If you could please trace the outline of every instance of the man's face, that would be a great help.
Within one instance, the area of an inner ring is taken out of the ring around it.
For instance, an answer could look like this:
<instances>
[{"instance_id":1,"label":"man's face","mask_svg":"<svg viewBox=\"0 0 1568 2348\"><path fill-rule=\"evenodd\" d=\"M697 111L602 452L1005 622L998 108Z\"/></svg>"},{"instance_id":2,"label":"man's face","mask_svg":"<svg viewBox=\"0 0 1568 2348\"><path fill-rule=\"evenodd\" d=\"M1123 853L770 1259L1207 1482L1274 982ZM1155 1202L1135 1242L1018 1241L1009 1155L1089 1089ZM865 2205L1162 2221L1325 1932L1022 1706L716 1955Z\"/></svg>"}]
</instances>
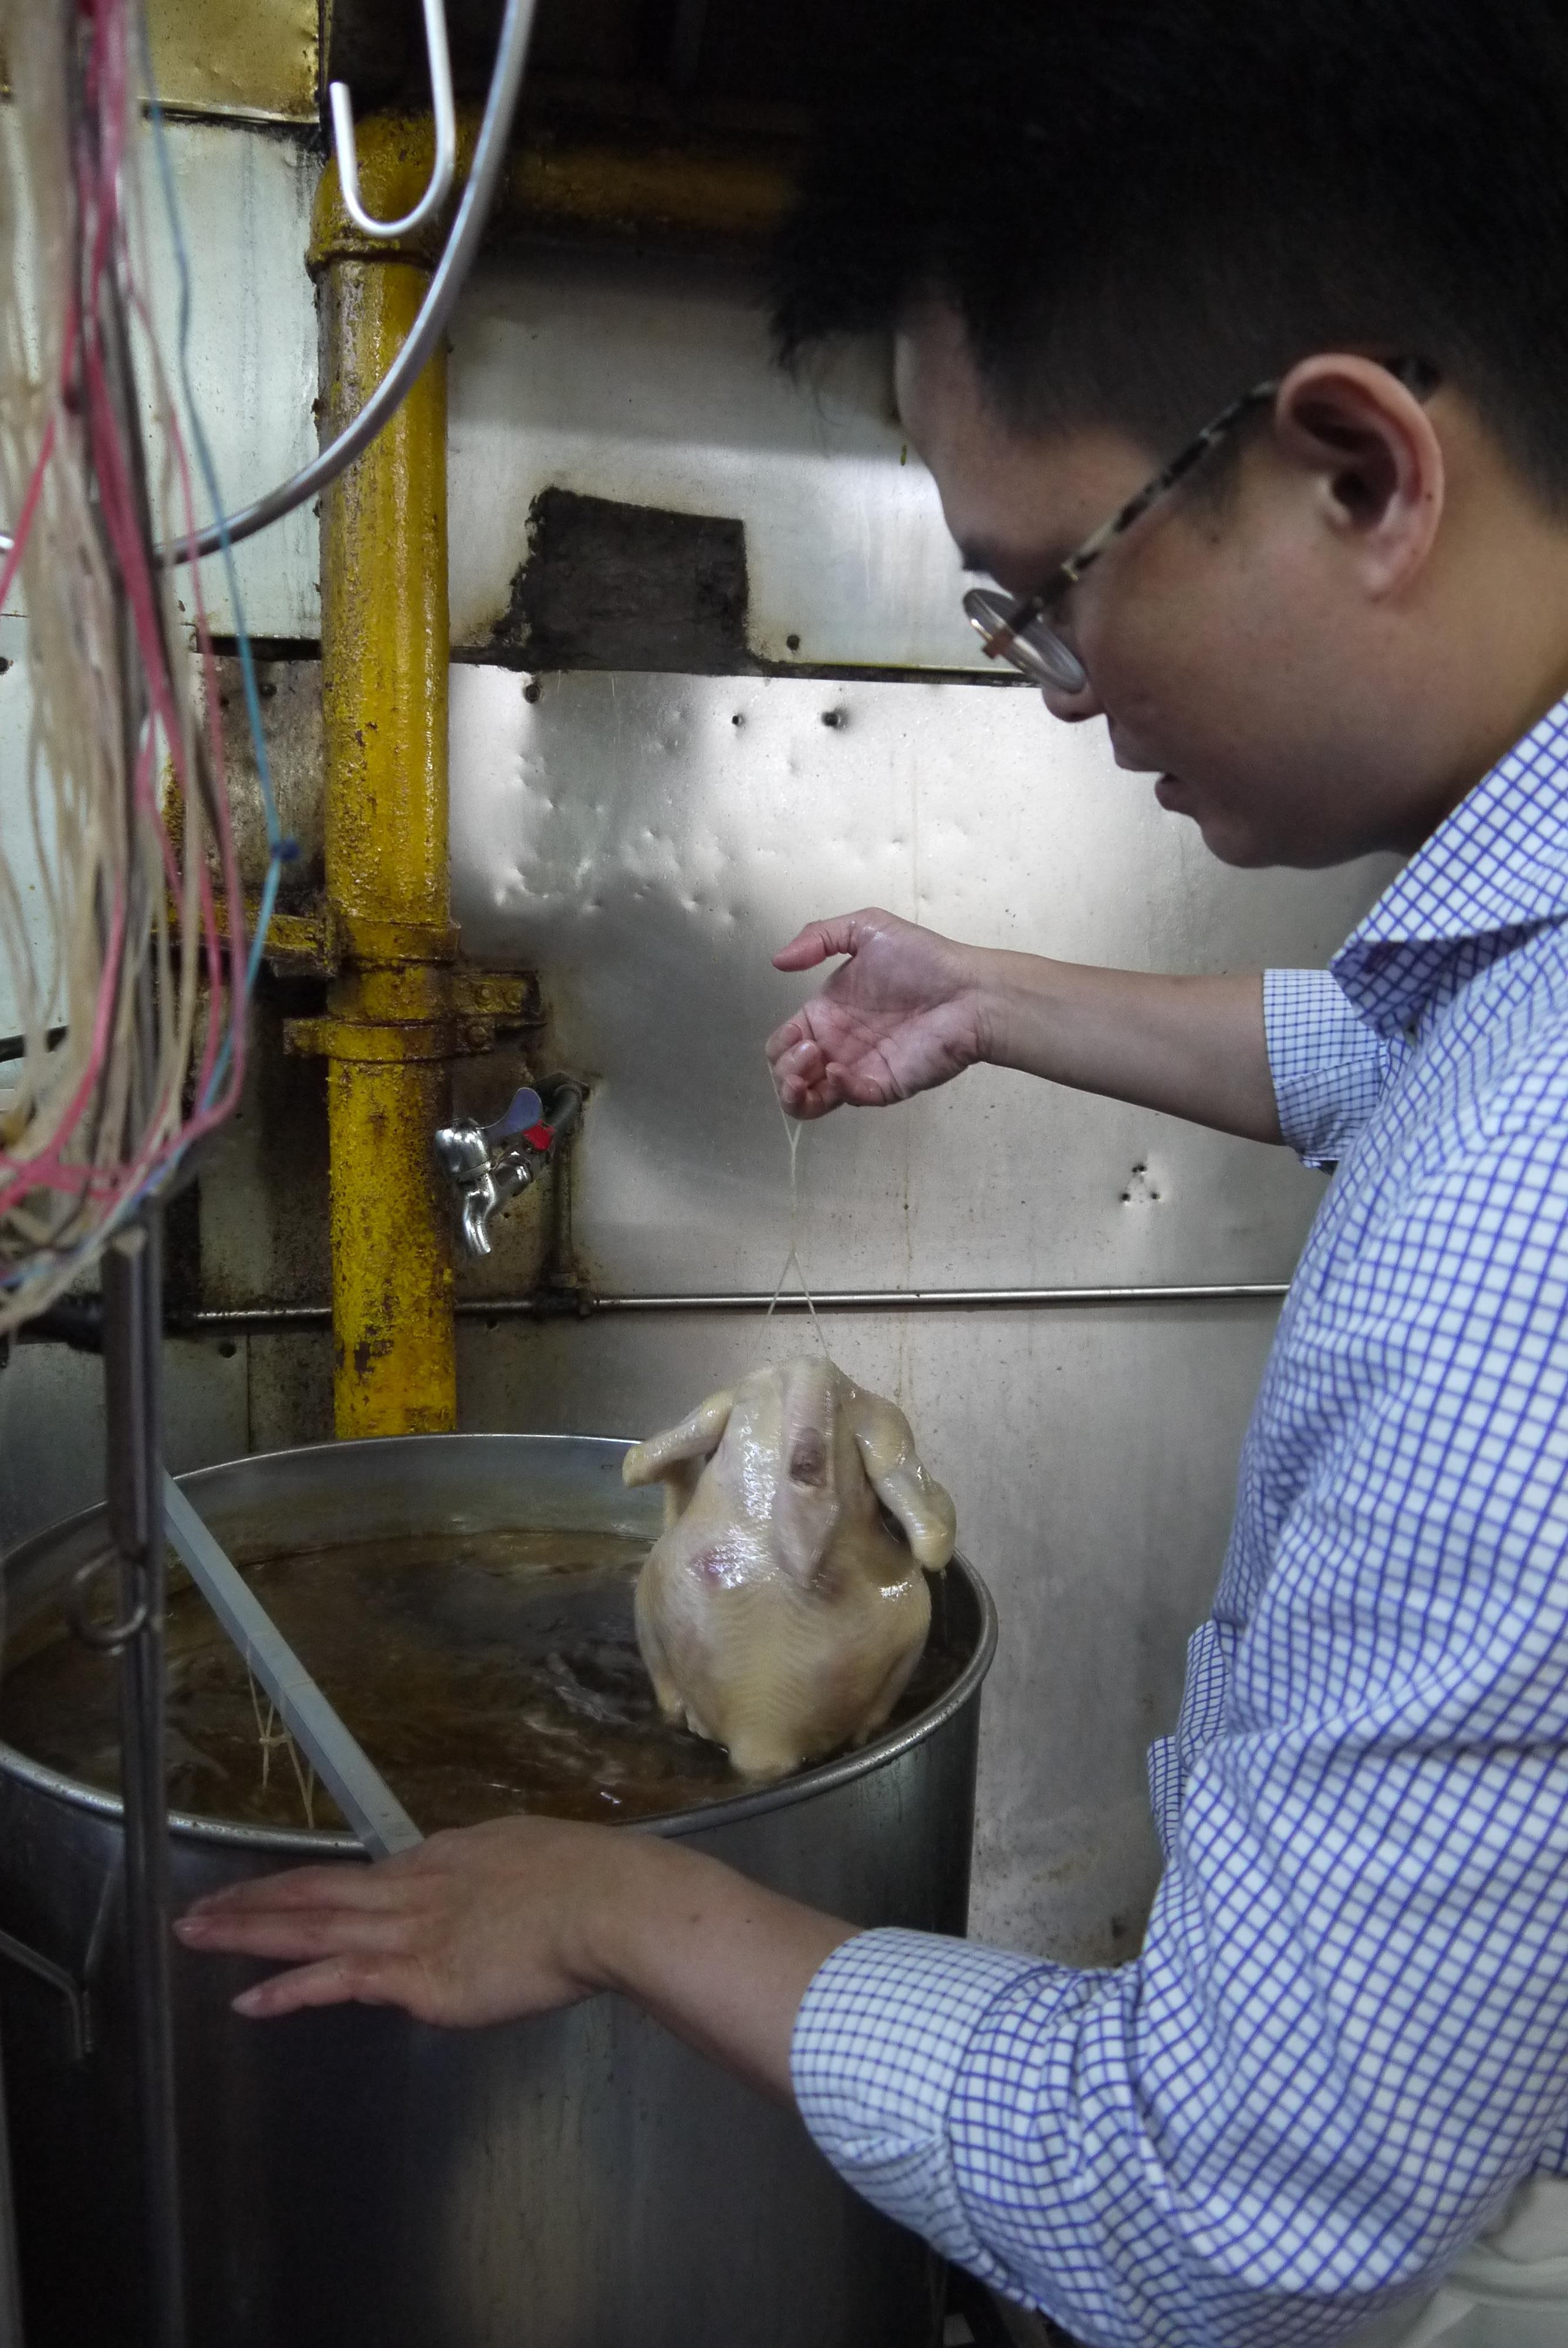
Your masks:
<instances>
[{"instance_id":1,"label":"man's face","mask_svg":"<svg viewBox=\"0 0 1568 2348\"><path fill-rule=\"evenodd\" d=\"M1078 653L1091 683L1078 696L1044 690L1051 712L1072 723L1103 714L1119 766L1156 775L1160 804L1194 819L1214 856L1238 866L1332 864L1376 849L1410 849L1440 817L1443 789L1431 775L1401 622L1364 593L1343 531L1330 526L1321 479L1277 455L1267 423L1257 425L1216 499L1183 488L1162 500L1097 562L1051 616ZM899 340L897 386L906 427L937 479L948 525L968 565L1015 594L1032 591L1174 452L1143 448L1114 429L1074 429L1042 439L1018 438L991 411L954 314L934 309Z\"/></svg>"}]
</instances>

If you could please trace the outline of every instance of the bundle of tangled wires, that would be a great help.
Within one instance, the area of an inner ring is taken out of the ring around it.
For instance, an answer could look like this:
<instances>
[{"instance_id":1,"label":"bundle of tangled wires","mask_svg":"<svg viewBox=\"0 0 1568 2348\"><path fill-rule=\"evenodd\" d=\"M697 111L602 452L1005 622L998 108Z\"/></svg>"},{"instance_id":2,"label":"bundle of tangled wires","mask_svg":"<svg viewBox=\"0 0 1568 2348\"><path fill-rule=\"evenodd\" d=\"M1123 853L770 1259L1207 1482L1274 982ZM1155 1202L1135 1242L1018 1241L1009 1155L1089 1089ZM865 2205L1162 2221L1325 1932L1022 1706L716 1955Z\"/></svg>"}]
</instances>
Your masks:
<instances>
[{"instance_id":1,"label":"bundle of tangled wires","mask_svg":"<svg viewBox=\"0 0 1568 2348\"><path fill-rule=\"evenodd\" d=\"M245 1010L283 850L272 801L248 644L238 639L273 854L250 950L228 804L214 651L194 561L186 571L194 619L180 613L170 557L194 548L197 473L208 510L222 510L184 364L190 286L161 119L151 101L144 26L136 0L0 0L0 32L15 101L5 108L0 201L0 503L15 539L0 567L0 611L25 612L31 719L24 777L5 778L11 808L0 844L0 999L15 1012L0 1069L0 1335L86 1275L105 1243L170 1177L193 1142L231 1110L243 1077ZM182 297L175 389L153 330L147 246L152 215L143 181L150 158L161 232L172 237Z\"/></svg>"}]
</instances>

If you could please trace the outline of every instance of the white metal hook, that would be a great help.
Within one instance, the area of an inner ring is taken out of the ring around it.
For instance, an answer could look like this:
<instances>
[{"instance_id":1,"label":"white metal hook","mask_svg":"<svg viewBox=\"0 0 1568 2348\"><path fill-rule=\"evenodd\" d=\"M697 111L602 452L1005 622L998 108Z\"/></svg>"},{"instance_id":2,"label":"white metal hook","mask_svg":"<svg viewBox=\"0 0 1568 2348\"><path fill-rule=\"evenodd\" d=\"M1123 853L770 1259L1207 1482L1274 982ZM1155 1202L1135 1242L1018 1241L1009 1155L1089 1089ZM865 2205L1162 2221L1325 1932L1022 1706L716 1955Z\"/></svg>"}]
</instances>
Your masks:
<instances>
[{"instance_id":1,"label":"white metal hook","mask_svg":"<svg viewBox=\"0 0 1568 2348\"><path fill-rule=\"evenodd\" d=\"M347 85L338 80L330 85L330 101L341 190L345 210L362 232L374 238L388 239L410 233L432 217L446 201L455 180L456 161L456 124L444 0L423 0L435 131L435 161L430 182L420 202L401 220L381 221L365 211L360 195L352 102Z\"/></svg>"}]
</instances>

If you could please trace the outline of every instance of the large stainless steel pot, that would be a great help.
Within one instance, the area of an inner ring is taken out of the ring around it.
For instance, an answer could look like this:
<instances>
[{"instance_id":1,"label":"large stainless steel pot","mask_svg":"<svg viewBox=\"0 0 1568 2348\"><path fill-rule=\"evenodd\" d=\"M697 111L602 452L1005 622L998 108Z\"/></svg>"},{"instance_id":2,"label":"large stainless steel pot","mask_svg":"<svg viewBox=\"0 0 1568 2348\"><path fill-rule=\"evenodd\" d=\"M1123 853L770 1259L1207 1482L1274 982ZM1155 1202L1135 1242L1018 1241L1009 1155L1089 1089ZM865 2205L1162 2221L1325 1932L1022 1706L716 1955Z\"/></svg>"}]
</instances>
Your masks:
<instances>
[{"instance_id":1,"label":"large stainless steel pot","mask_svg":"<svg viewBox=\"0 0 1568 2348\"><path fill-rule=\"evenodd\" d=\"M232 2016L228 2001L257 1969L177 1953L174 1959L180 2126L193 2348L917 2348L936 2337L937 2270L922 2245L855 2199L820 2158L797 2122L714 2070L621 2002L603 1996L556 2018L470 2033L440 2033L388 2012L344 2007L253 2026ZM0 1996L30 2348L118 2348L140 2339L138 2191L119 1882L123 1836L118 1802L0 1747ZM966 1921L979 1694L996 1636L985 1588L961 1562L944 1580L947 1604L971 1657L948 1695L900 1732L783 1785L655 1822L783 1890L857 1921L961 1932ZM620 1486L621 1443L594 1438L456 1435L325 1446L241 1460L181 1479L218 1536L239 1554L446 1527L475 1532L521 1521L653 1533L660 1500ZM364 1862L348 1837L242 1828L182 1817L174 1827L173 1879L178 1901L291 1861ZM23 1547L6 1566L8 1621L15 1628L106 1542L102 1510L92 1510Z\"/></svg>"}]
</instances>

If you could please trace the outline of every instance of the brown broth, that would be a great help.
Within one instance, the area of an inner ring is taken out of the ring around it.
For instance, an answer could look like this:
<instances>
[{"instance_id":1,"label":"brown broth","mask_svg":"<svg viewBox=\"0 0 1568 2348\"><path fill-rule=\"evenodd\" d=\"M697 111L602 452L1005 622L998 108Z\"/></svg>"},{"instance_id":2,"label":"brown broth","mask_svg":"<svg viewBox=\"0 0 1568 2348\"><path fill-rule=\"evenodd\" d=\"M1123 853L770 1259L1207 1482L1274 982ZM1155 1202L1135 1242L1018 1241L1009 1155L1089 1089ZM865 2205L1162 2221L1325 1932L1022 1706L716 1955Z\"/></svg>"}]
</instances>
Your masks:
<instances>
[{"instance_id":1,"label":"brown broth","mask_svg":"<svg viewBox=\"0 0 1568 2348\"><path fill-rule=\"evenodd\" d=\"M283 1633L420 1828L429 1832L515 1811L602 1820L643 1818L706 1804L743 1789L723 1749L661 1721L635 1643L631 1596L647 1544L624 1535L591 1531L507 1530L344 1544L261 1558L241 1569ZM177 1810L259 1826L305 1826L306 1793L282 1733L262 1745L269 1706L197 1590L178 1574L168 1606L169 1803ZM0 1735L35 1759L108 1791L119 1787L116 1665L76 1641L58 1610L0 1682ZM964 1659L935 1633L893 1720L911 1719L949 1684ZM308 1820L322 1828L343 1824L325 1789L313 1787Z\"/></svg>"}]
</instances>

